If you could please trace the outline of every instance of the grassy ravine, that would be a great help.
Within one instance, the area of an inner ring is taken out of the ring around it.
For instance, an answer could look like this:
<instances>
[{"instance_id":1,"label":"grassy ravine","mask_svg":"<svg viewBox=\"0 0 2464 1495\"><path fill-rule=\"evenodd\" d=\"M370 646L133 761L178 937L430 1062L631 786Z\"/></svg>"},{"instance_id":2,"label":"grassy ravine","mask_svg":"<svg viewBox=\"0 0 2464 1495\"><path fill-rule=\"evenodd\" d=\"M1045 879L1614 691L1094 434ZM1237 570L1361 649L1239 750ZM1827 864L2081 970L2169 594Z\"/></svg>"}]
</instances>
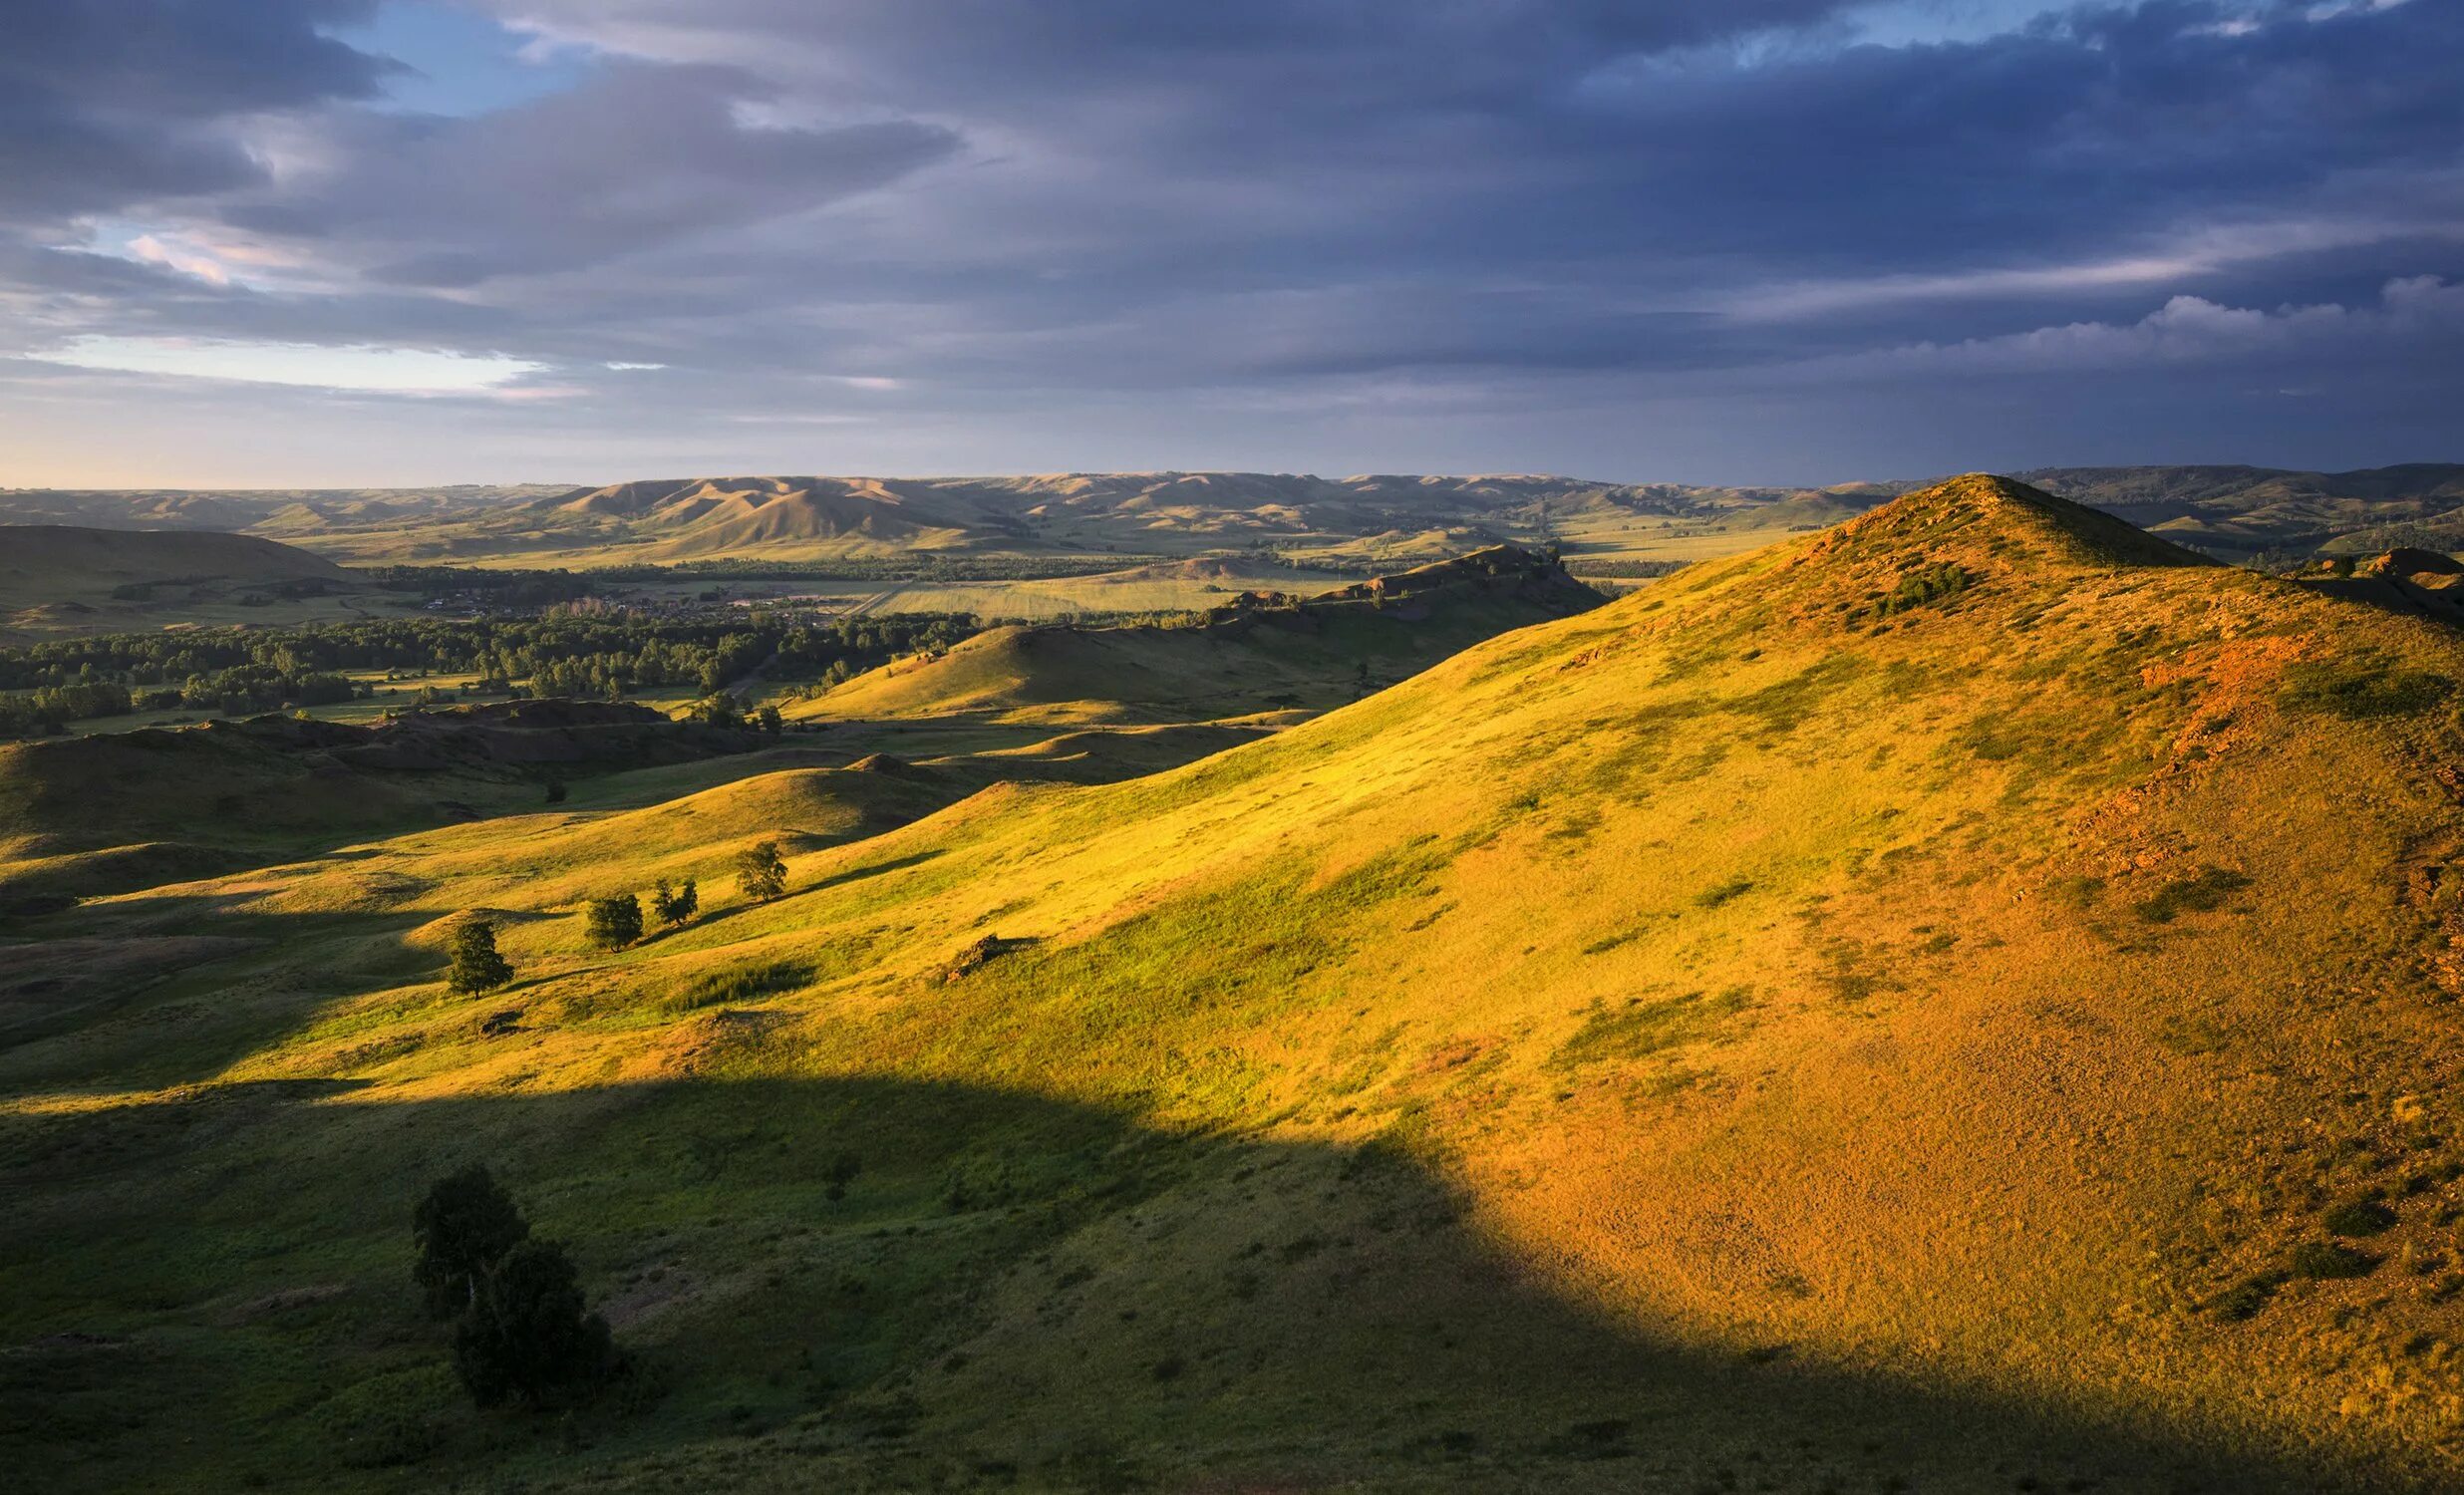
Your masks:
<instances>
[{"instance_id":1,"label":"grassy ravine","mask_svg":"<svg viewBox=\"0 0 2464 1495\"><path fill-rule=\"evenodd\" d=\"M671 777L690 801L495 819L90 903L17 932L149 952L165 980L0 1039L0 1459L39 1488L2194 1490L2420 1488L2464 1479L2464 1138L2455 1131L2464 829L2450 788L2464 645L2435 627L2208 566L2023 489L1967 478L1816 536L1687 572L1595 613L1507 635L1308 726L1125 783L1000 785L886 833L790 837L791 895L748 907L715 874L737 845L813 819L812 783ZM497 1166L545 1234L565 1239L647 1374L642 1391L567 1416L477 1415L461 1403L407 1282L409 1206L424 1182L474 1156ZM705 877L702 920L614 957L582 950L579 898L689 870ZM467 1001L442 988L439 919L470 906L498 910L517 985ZM990 932L1004 953L953 980L956 954Z\"/></svg>"}]
</instances>

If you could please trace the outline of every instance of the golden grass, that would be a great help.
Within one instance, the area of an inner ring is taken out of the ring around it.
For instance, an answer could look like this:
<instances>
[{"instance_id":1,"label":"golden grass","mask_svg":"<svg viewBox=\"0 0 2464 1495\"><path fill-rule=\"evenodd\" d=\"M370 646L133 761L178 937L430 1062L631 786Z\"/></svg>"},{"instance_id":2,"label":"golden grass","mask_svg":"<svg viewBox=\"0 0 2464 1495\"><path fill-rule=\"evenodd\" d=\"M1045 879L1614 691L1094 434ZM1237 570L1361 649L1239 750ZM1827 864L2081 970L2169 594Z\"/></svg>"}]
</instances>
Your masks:
<instances>
[{"instance_id":1,"label":"golden grass","mask_svg":"<svg viewBox=\"0 0 2464 1495\"><path fill-rule=\"evenodd\" d=\"M2448 1136L2464 831L2440 769L2464 738L2454 692L2319 695L2300 675L2464 681L2464 650L2448 633L2222 567L2166 566L2060 505L1967 478L1824 534L1690 571L1598 612L1508 635L1309 724L1146 778L1102 786L999 784L903 827L861 837L840 773L772 774L648 808L499 819L87 906L46 933L264 933L279 945L173 978L131 1015L203 1007L177 1025L86 1024L0 1053L7 1140L36 1202L0 1243L67 1276L8 1311L21 1340L102 1321L152 1346L240 1299L310 1278L356 1284L353 1317L275 1334L211 1406L282 1397L297 1416L427 1362L376 1335L408 1189L453 1157L492 1147L623 1309L627 1341L684 1367L688 1389L577 1465L495 1443L429 1382L418 1477L488 1468L631 1487L992 1481L1005 1463L1056 1489L1097 1486L1122 1469L1389 1488L1713 1487L1803 1433L1766 1477L1805 1490L1832 1476L1968 1489L2059 1467L2110 1488L2170 1488L2161 1458L2230 1452L2247 1484L2415 1486L2464 1477L2463 1142ZM154 1164L64 1169L176 1112L133 1093L180 1083L299 1097L300 1134L217 1120L184 1147L228 1170L251 1158L297 1189L251 1247ZM2369 1277L2279 1283L2247 1319L2218 1311L2237 1286L2280 1272L2331 1204L2375 1191L2396 1209ZM705 920L613 957L582 949L579 896L702 868ZM436 922L472 906L500 917L517 988L463 1001L437 983ZM82 1217L163 1232L203 1310L149 1305L145 1272L92 1240ZM880 1192L842 1232L799 1181L838 1146L879 1158ZM737 843L789 837L790 896L752 906L708 879ZM715 973L786 963L811 976L730 1015L671 1002ZM184 1448L118 1434L121 1453L238 1470L258 1418ZM367 1200L340 1159L359 1147L414 1171ZM277 1481L340 1478L328 1451L297 1439ZM1016 947L955 981L952 957L988 932ZM818 1344L841 1379L809 1392L793 1354ZM1899 607L1900 582L1948 568L1960 586ZM760 1441L731 1434L713 1397L746 1397ZM478 1034L493 1009L519 1011L517 1039Z\"/></svg>"}]
</instances>

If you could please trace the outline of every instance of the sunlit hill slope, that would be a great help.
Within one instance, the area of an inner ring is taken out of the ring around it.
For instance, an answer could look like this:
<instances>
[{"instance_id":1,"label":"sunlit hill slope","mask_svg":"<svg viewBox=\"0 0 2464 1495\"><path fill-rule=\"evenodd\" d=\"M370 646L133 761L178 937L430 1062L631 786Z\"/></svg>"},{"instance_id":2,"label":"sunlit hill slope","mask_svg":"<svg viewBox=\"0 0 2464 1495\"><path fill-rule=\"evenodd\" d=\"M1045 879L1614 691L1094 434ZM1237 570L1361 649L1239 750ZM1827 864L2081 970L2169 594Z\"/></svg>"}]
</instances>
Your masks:
<instances>
[{"instance_id":1,"label":"sunlit hill slope","mask_svg":"<svg viewBox=\"0 0 2464 1495\"><path fill-rule=\"evenodd\" d=\"M253 938L116 1011L1 1051L6 1445L50 1483L424 1487L476 1473L543 1486L1531 1489L2416 1489L2464 1477L2456 994L2464 991L2457 639L2438 625L2219 566L2023 486L1973 476L1901 498L1839 528L1681 574L1599 610L1506 635L1305 727L1113 786L995 786L895 831L799 852L783 901L747 906L716 879L735 846L810 812L791 798L695 830L695 816L521 816L88 905L32 932L107 942ZM503 1171L667 1389L646 1406L584 1414L555 1434L469 1413L409 1302L404 1221L417 1183L474 1155ZM714 880L702 922L611 958L582 950L579 896L695 868ZM464 1001L439 983L438 920L497 910L519 984ZM953 958L989 934L1002 953L970 970Z\"/></svg>"}]
</instances>

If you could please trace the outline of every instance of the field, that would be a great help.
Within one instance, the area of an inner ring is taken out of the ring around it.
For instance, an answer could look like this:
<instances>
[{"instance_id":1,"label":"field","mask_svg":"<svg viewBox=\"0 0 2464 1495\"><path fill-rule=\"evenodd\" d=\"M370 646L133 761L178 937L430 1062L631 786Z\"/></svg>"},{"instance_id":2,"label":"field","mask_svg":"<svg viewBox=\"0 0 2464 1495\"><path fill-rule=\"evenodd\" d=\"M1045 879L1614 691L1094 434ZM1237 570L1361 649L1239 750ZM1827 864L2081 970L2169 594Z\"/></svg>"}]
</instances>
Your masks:
<instances>
[{"instance_id":1,"label":"field","mask_svg":"<svg viewBox=\"0 0 2464 1495\"><path fill-rule=\"evenodd\" d=\"M132 889L17 921L0 1084L5 1448L44 1488L990 1488L2398 1490L2452 1482L2464 1468L2464 1154L2444 1121L2455 1060L2455 806L2432 771L2454 749L2464 649L2446 629L2196 558L2030 490L1975 478L1486 643L1314 721L1045 724L1002 710L853 710L779 747L577 780L570 801L300 850L245 869ZM620 1392L543 1414L472 1412L408 1282L410 1206L425 1182L473 1159L506 1177L540 1233L564 1240L638 1369ZM613 953L585 946L581 900L689 875L705 894L698 917ZM496 922L512 985L464 998L440 982L446 930L471 910ZM784 898L743 896L731 861L761 838L786 852ZM1080 697L1018 670L1005 699Z\"/></svg>"}]
</instances>

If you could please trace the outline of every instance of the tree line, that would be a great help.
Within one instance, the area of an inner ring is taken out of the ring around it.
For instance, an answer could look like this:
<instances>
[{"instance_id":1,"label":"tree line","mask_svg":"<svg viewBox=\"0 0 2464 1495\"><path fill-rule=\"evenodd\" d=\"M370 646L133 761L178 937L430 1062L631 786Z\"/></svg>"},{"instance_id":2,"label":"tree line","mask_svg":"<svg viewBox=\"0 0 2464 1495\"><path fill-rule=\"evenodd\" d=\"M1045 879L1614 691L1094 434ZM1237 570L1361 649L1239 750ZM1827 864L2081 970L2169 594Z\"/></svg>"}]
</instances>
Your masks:
<instances>
[{"instance_id":1,"label":"tree line","mask_svg":"<svg viewBox=\"0 0 2464 1495\"><path fill-rule=\"evenodd\" d=\"M834 683L900 654L946 649L978 630L973 617L934 614L844 619L798 625L711 623L596 614L489 620L371 619L278 630L229 629L54 640L0 651L0 736L29 736L58 730L70 722L139 711L189 710L234 716L335 703L368 693L344 672L392 671L475 674L480 692L608 699L678 685L715 693L759 667L772 680Z\"/></svg>"}]
</instances>

